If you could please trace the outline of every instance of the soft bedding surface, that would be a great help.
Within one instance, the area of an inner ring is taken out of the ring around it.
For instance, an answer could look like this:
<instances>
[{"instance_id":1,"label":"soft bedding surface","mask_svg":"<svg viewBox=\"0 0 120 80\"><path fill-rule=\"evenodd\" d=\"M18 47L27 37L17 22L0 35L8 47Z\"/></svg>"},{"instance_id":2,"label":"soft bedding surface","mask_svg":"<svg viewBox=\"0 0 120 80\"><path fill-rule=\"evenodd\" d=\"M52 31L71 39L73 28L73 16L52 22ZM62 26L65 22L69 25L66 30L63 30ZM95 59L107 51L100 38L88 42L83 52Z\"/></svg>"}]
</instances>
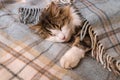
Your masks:
<instances>
[{"instance_id":1,"label":"soft bedding surface","mask_svg":"<svg viewBox=\"0 0 120 80\"><path fill-rule=\"evenodd\" d=\"M42 8L47 4L41 0L40 1L39 3L33 3L37 5L29 4L23 4L19 2L7 3L10 5L5 5L6 8L1 8L0 11L0 80L120 80L120 77L109 71L101 65L101 62L98 57L98 61L94 58L90 56L87 56L83 59L82 59L80 63L76 68L69 70L64 69L60 67L59 60L64 53L70 48L68 44L58 43L54 43L46 41L42 39L31 31L30 30L26 24L20 23L18 13L18 8L21 7L38 7ZM95 32L98 36L97 38L99 39L100 43L102 43L106 51L106 53L113 57L119 62L120 48L120 1L118 0L76 0L75 4L79 9L84 17L91 23L91 27L93 28ZM37 1L39 0L34 0Z\"/></svg>"}]
</instances>

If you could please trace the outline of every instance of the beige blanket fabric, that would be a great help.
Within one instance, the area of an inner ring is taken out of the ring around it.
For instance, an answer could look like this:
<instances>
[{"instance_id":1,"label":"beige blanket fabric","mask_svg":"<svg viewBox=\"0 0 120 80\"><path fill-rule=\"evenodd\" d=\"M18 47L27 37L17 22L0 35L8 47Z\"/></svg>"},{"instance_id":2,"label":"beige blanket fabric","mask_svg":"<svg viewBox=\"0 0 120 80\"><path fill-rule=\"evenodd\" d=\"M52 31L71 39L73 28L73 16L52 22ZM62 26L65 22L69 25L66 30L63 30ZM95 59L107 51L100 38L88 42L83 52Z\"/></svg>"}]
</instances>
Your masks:
<instances>
[{"instance_id":1,"label":"beige blanket fabric","mask_svg":"<svg viewBox=\"0 0 120 80\"><path fill-rule=\"evenodd\" d=\"M4 8L0 9L0 80L120 80L120 77L115 75L113 72L119 74L119 66L120 44L120 1L118 0L76 0L76 2L75 3L80 10L83 16L90 22L92 28L93 29L89 28L91 37L93 51L91 52L92 56L86 56L75 69L70 70L66 70L60 67L59 62L59 60L64 53L70 48L67 44L49 42L42 39L29 30L28 26L24 24L20 23L19 19L18 12L19 7L30 7L31 5L35 7L41 7L41 8L45 6L45 3L41 3L42 0L39 1L41 2L33 4L37 4L36 6L32 4L24 4L16 2L17 3L7 3L10 5L6 5L6 8ZM104 69L103 66L107 68L108 69ZM100 63L96 62L99 61ZM109 69L110 71L106 70ZM94 32L91 31L94 30Z\"/></svg>"}]
</instances>

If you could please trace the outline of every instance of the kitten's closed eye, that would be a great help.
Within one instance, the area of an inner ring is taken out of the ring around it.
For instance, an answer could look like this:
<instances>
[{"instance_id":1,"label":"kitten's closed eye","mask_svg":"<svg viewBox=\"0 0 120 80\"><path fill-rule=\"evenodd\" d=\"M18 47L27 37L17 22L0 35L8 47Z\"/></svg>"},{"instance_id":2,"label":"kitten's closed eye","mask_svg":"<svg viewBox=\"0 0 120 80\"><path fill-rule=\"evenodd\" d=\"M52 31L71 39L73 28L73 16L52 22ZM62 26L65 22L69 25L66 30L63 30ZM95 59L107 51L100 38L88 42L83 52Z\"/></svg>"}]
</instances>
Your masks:
<instances>
[{"instance_id":1,"label":"kitten's closed eye","mask_svg":"<svg viewBox=\"0 0 120 80\"><path fill-rule=\"evenodd\" d=\"M56 34L51 34L51 36L56 36Z\"/></svg>"},{"instance_id":2,"label":"kitten's closed eye","mask_svg":"<svg viewBox=\"0 0 120 80\"><path fill-rule=\"evenodd\" d=\"M47 39L47 40L55 42L66 42L70 40L72 34L70 33L72 33L71 30L73 28L69 28L69 26L64 26L60 29L62 30L56 29L52 30L54 29L50 29L51 34Z\"/></svg>"}]
</instances>

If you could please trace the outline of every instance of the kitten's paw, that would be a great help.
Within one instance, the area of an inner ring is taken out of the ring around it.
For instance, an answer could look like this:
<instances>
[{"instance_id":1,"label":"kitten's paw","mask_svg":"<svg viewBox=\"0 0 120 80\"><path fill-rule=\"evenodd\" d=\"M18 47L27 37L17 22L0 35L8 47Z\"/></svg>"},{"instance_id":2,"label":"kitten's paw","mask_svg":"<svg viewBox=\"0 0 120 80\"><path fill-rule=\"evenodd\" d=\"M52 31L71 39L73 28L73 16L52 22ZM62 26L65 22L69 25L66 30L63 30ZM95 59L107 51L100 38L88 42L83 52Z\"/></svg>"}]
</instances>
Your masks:
<instances>
[{"instance_id":1,"label":"kitten's paw","mask_svg":"<svg viewBox=\"0 0 120 80\"><path fill-rule=\"evenodd\" d=\"M85 51L74 46L75 47L73 47L65 53L65 54L61 59L60 61L61 67L68 69L76 67L80 60L80 59L84 57L85 53Z\"/></svg>"}]
</instances>

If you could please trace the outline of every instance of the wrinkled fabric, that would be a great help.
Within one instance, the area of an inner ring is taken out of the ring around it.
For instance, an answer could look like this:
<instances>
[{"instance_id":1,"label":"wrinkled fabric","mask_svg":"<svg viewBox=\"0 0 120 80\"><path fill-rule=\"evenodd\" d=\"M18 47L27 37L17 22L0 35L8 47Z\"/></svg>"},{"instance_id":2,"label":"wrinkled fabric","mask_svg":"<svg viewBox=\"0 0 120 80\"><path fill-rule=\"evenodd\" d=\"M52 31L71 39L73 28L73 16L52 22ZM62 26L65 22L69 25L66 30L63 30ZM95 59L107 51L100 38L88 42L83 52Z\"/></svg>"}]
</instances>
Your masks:
<instances>
[{"instance_id":1,"label":"wrinkled fabric","mask_svg":"<svg viewBox=\"0 0 120 80\"><path fill-rule=\"evenodd\" d=\"M21 7L37 7L35 6L42 8L46 5L45 2L41 2L32 4L24 4L16 2L17 3L11 3L4 8L0 9L0 80L119 80L120 78L120 77L115 75L113 72L108 71L108 70L103 68L103 67L104 66L97 62L94 58L90 56L86 56L75 69L67 70L60 67L59 61L66 51L70 48L68 44L62 43L53 43L42 39L37 35L32 32L28 27L29 26L21 23L20 23L19 19L18 10ZM78 0L74 3L79 9L84 17L89 21L94 31L97 36L97 42L99 41L104 47L105 53L109 54L110 56L115 57L118 61L119 59L120 48L119 50L120 42L120 38L119 34L120 30L120 1L118 0Z\"/></svg>"}]
</instances>

